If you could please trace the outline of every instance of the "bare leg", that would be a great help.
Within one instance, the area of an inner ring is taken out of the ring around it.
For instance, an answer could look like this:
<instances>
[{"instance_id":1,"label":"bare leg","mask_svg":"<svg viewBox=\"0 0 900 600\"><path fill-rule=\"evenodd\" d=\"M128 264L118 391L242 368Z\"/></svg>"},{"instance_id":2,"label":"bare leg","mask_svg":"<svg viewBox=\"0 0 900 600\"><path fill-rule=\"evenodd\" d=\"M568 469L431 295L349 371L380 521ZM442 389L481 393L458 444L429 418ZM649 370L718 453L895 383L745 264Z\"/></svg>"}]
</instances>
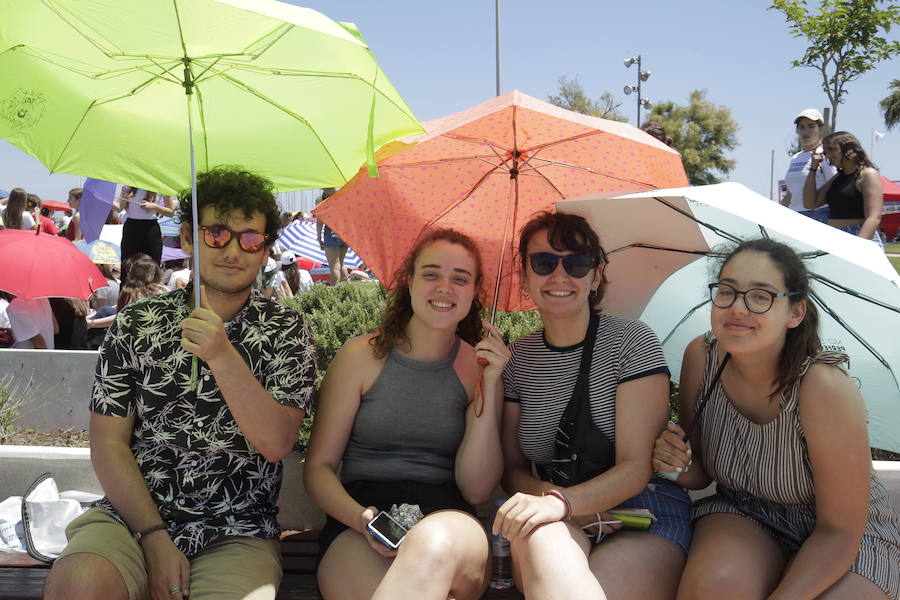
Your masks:
<instances>
[{"instance_id":1,"label":"bare leg","mask_svg":"<svg viewBox=\"0 0 900 600\"><path fill-rule=\"evenodd\" d=\"M606 596L603 589L591 571L588 559L590 544L583 532L574 525L564 522L556 522L540 526L524 539L512 540L511 547L514 578L518 587L529 600L551 599L556 600L605 600Z\"/></svg>"},{"instance_id":2,"label":"bare leg","mask_svg":"<svg viewBox=\"0 0 900 600\"><path fill-rule=\"evenodd\" d=\"M738 515L719 513L701 518L695 525L692 544L678 591L678 600L725 598L736 600L764 599L774 590L781 578L786 562L786 557L778 544L756 524Z\"/></svg>"},{"instance_id":3,"label":"bare leg","mask_svg":"<svg viewBox=\"0 0 900 600\"><path fill-rule=\"evenodd\" d=\"M343 245L339 250L340 279L340 281L347 281L349 277L349 273L348 269L344 266L344 262L349 249L349 246Z\"/></svg>"},{"instance_id":4,"label":"bare leg","mask_svg":"<svg viewBox=\"0 0 900 600\"><path fill-rule=\"evenodd\" d=\"M43 599L48 600L93 600L99 598L106 600L128 600L128 592L124 580L118 569L106 559L96 554L80 553L65 556L55 562L45 582Z\"/></svg>"},{"instance_id":5,"label":"bare leg","mask_svg":"<svg viewBox=\"0 0 900 600\"><path fill-rule=\"evenodd\" d=\"M319 564L317 574L318 584L323 597L327 600L367 600L371 598L393 560L383 558L370 547L363 535L353 530L346 530L337 537L328 549Z\"/></svg>"},{"instance_id":6,"label":"bare leg","mask_svg":"<svg viewBox=\"0 0 900 600\"><path fill-rule=\"evenodd\" d=\"M341 249L339 248L326 247L324 249L330 272L330 285L334 286L341 281L342 258L340 257Z\"/></svg>"},{"instance_id":7,"label":"bare leg","mask_svg":"<svg viewBox=\"0 0 900 600\"><path fill-rule=\"evenodd\" d=\"M848 572L825 592L819 596L819 600L840 600L850 598L854 600L889 600L889 597L873 582L855 573Z\"/></svg>"},{"instance_id":8,"label":"bare leg","mask_svg":"<svg viewBox=\"0 0 900 600\"><path fill-rule=\"evenodd\" d=\"M603 542L592 551L589 557L590 568L600 583L608 598L615 600L637 598L644 600L671 600L675 598L686 557L684 553L678 546L662 537L644 532L619 531Z\"/></svg>"},{"instance_id":9,"label":"bare leg","mask_svg":"<svg viewBox=\"0 0 900 600\"><path fill-rule=\"evenodd\" d=\"M391 600L399 598L409 598L443 600L449 596L461 600L479 598L487 587L490 575L490 556L488 539L481 524L472 516L462 512L448 510L430 514L410 530L403 542L396 558L373 596L373 600Z\"/></svg>"}]
</instances>

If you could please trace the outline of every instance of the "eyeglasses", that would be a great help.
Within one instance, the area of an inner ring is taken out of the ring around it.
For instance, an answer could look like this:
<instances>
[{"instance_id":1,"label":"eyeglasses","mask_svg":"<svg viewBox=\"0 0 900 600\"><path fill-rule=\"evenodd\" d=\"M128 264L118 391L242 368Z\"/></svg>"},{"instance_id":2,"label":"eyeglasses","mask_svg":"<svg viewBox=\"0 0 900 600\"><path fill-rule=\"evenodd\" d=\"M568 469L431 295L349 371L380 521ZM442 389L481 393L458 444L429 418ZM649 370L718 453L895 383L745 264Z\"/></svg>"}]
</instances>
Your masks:
<instances>
[{"instance_id":1,"label":"eyeglasses","mask_svg":"<svg viewBox=\"0 0 900 600\"><path fill-rule=\"evenodd\" d=\"M200 226L199 229L203 231L204 237L204 241L209 248L222 248L228 245L233 237L237 236L239 247L244 251L250 253L255 253L262 250L269 236L265 234L250 231L240 232L235 232L224 226L220 225L215 225L211 226Z\"/></svg>"},{"instance_id":2,"label":"eyeglasses","mask_svg":"<svg viewBox=\"0 0 900 600\"><path fill-rule=\"evenodd\" d=\"M743 291L738 290L732 286L724 283L711 283L709 287L711 300L714 305L722 309L731 307L739 296L743 296L745 306L751 313L762 314L770 310L776 298L795 296L800 292L775 293L765 289L753 288Z\"/></svg>"},{"instance_id":3,"label":"eyeglasses","mask_svg":"<svg viewBox=\"0 0 900 600\"><path fill-rule=\"evenodd\" d=\"M595 261L591 257L581 254L571 254L563 256L547 252L534 253L529 255L529 259L532 270L538 275L544 276L552 273L557 267L560 261L562 262L565 272L573 277L581 278L587 275L595 265Z\"/></svg>"}]
</instances>

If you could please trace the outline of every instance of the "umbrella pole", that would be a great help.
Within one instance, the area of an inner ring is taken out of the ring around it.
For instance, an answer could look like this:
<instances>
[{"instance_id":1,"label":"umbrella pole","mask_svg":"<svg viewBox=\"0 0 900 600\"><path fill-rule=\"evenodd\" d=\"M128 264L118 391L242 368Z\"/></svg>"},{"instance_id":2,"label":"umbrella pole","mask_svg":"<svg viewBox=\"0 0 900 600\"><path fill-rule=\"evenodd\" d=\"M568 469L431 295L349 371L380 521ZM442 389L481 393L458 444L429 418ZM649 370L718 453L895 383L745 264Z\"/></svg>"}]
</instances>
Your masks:
<instances>
[{"instance_id":1,"label":"umbrella pole","mask_svg":"<svg viewBox=\"0 0 900 600\"><path fill-rule=\"evenodd\" d=\"M193 284L192 289L194 300L194 308L201 307L200 276L200 268L199 255L200 251L199 234L199 215L196 178L195 155L193 140L192 111L193 80L189 66L190 59L184 58L184 74L185 80L184 84L187 101L189 132L189 142L191 182L192 247L193 251L192 256ZM196 392L198 377L198 356L194 354L192 359L190 389Z\"/></svg>"}]
</instances>

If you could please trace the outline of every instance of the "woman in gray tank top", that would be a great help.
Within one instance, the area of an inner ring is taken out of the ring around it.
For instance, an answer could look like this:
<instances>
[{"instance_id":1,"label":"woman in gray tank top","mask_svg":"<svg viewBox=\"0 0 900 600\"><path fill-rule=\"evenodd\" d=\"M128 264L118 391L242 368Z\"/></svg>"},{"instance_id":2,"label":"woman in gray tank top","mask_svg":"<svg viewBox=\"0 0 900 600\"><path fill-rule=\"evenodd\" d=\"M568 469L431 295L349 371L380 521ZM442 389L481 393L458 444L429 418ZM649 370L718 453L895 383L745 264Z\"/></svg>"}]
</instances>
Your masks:
<instances>
[{"instance_id":1,"label":"woman in gray tank top","mask_svg":"<svg viewBox=\"0 0 900 600\"><path fill-rule=\"evenodd\" d=\"M481 323L483 289L480 254L473 240L455 231L442 229L425 233L395 275L394 289L378 331L348 341L329 366L323 384L304 474L306 492L329 515L320 537L319 587L325 599L412 598L480 598L490 579L489 543L472 507L487 501L499 482L503 466L499 432L502 397L501 373L510 355L495 327ZM425 516L411 528L396 552L370 537L365 525L380 512L404 503L417 505ZM476 394L480 369L475 358L486 365L481 376L481 394Z\"/></svg>"},{"instance_id":2,"label":"woman in gray tank top","mask_svg":"<svg viewBox=\"0 0 900 600\"><path fill-rule=\"evenodd\" d=\"M897 598L900 593L900 522L872 469L866 425L866 410L860 391L840 365L848 360L847 354L823 350L819 337L817 311L810 299L809 277L801 260L790 247L767 238L742 243L727 257L711 290L711 333L697 338L685 350L680 391L680 421L688 424L701 409L699 426L693 430L689 445L682 442L683 430L672 423L656 442L653 466L661 471L680 472L677 482L690 489L702 489L715 480L716 493L693 504L694 536L677 597L681 598L759 598L780 599L809 598ZM710 393L704 408L696 401Z\"/></svg>"}]
</instances>

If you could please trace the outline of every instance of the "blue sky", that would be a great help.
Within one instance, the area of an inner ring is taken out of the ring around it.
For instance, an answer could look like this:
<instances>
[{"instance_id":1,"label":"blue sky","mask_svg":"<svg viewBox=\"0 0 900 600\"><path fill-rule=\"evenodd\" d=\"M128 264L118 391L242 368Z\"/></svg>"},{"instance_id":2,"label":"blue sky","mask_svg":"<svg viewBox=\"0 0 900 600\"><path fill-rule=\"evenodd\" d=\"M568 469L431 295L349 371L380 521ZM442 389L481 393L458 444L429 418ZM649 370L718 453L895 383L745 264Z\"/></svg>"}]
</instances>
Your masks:
<instances>
[{"instance_id":1,"label":"blue sky","mask_svg":"<svg viewBox=\"0 0 900 600\"><path fill-rule=\"evenodd\" d=\"M775 180L785 173L795 114L807 107L823 108L828 103L813 69L791 69L790 60L802 56L806 41L791 37L781 12L766 10L769 2L742 0L738 2L645 0L635 5L600 1L501 0L501 91L516 89L543 100L558 90L558 76L578 77L591 98L609 90L623 102L621 109L634 123L635 97L622 94L623 85L636 83L636 68L625 69L622 59L641 53L644 68L653 74L643 85L643 97L685 103L692 89L708 89L707 100L730 108L740 127L737 148L729 155L738 162L730 178L769 196L771 151L775 150ZM299 1L293 2L322 12L335 20L356 22L387 75L420 120L436 118L484 101L495 94L494 0L455 0L451 2L381 0ZM873 128L886 132L878 106L891 79L900 77L900 58L885 63L848 85L849 95L838 111L838 128L854 132L868 151ZM80 182L78 176L50 175L40 163L0 139L0 188L23 187L47 199L65 200L66 191ZM900 129L896 129L875 145L874 160L887 177L900 180ZM896 29L889 37L899 39Z\"/></svg>"}]
</instances>

